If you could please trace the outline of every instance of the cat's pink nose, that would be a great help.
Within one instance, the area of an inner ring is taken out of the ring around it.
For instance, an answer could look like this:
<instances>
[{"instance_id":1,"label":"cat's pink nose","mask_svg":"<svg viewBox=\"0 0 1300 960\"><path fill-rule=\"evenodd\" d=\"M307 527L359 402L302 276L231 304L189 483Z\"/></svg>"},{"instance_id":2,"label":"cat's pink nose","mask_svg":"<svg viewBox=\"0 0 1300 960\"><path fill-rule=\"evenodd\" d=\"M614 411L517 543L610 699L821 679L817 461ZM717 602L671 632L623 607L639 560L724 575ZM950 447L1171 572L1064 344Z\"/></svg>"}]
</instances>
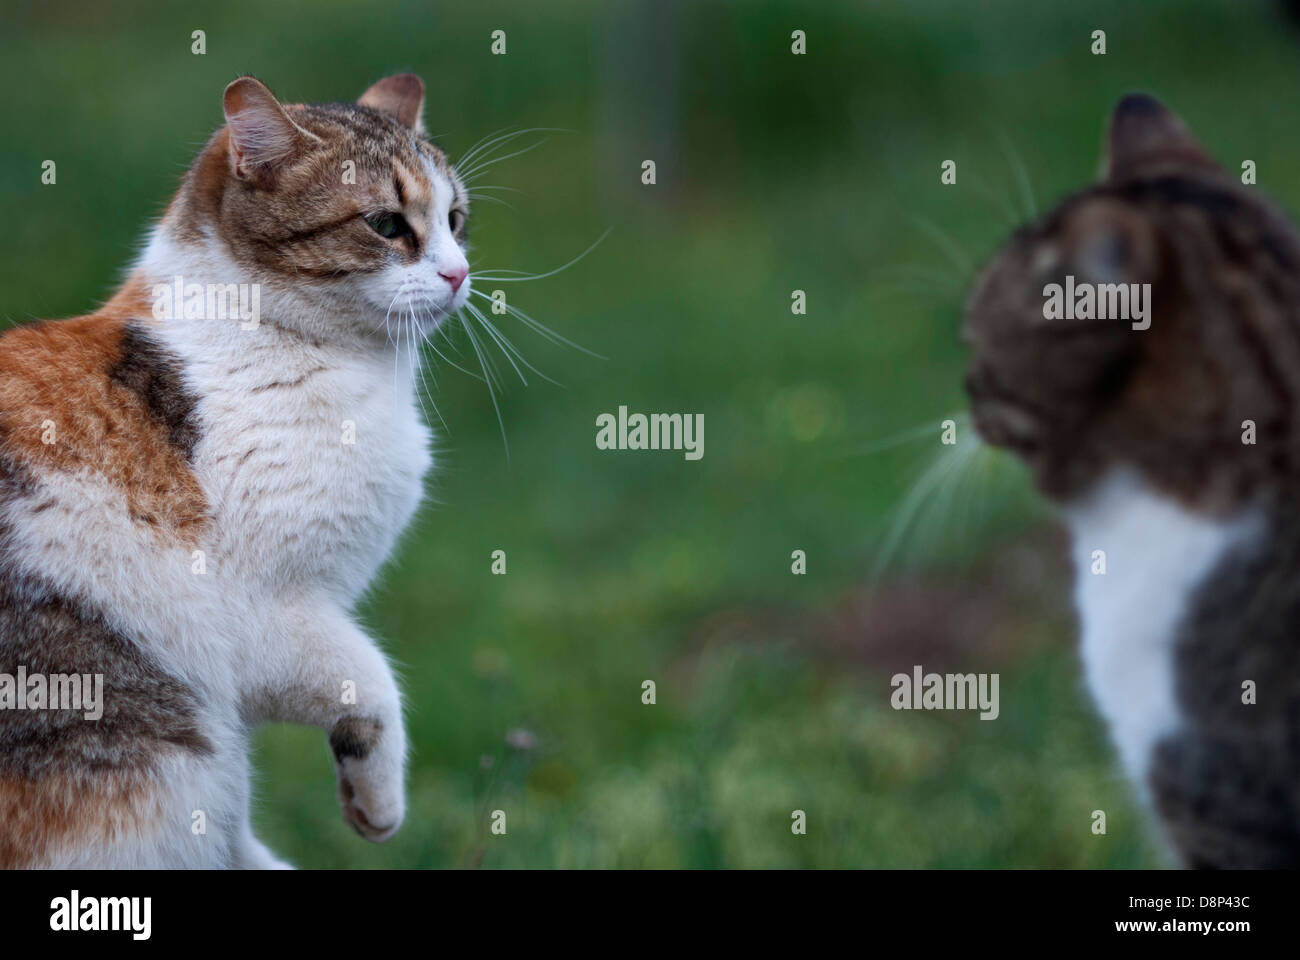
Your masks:
<instances>
[{"instance_id":1,"label":"cat's pink nose","mask_svg":"<svg viewBox=\"0 0 1300 960\"><path fill-rule=\"evenodd\" d=\"M438 275L449 283L454 293L458 291L466 278L468 273L468 266L458 266L449 270L440 270Z\"/></svg>"}]
</instances>

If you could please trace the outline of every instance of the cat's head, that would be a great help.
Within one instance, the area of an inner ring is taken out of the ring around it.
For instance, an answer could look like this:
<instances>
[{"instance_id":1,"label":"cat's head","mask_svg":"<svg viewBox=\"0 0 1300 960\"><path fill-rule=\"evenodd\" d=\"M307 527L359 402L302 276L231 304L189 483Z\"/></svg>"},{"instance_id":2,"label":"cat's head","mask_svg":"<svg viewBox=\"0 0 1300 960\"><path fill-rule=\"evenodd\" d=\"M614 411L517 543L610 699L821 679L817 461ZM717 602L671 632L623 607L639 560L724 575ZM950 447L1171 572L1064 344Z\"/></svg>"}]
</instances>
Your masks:
<instances>
[{"instance_id":1,"label":"cat's head","mask_svg":"<svg viewBox=\"0 0 1300 960\"><path fill-rule=\"evenodd\" d=\"M401 74L376 82L356 102L315 105L281 104L262 82L245 75L225 88L223 106L226 122L195 162L164 222L180 243L216 244L239 275L216 280L260 283L263 313L317 335L330 333L329 324L349 326L349 332L385 336L385 317L403 317L422 326L434 325L465 304L471 294L466 253L469 193L443 152L427 139L422 122L424 84L417 75Z\"/></svg>"},{"instance_id":2,"label":"cat's head","mask_svg":"<svg viewBox=\"0 0 1300 960\"><path fill-rule=\"evenodd\" d=\"M1300 241L1291 227L1261 195L1219 166L1172 113L1147 95L1129 95L1119 102L1112 119L1103 179L1016 232L981 273L968 300L963 331L972 353L966 378L975 425L985 440L1016 452L1029 466L1040 489L1058 500L1069 500L1083 493L1112 466L1133 467L1152 485L1190 504L1221 508L1295 477L1300 448Z\"/></svg>"}]
</instances>

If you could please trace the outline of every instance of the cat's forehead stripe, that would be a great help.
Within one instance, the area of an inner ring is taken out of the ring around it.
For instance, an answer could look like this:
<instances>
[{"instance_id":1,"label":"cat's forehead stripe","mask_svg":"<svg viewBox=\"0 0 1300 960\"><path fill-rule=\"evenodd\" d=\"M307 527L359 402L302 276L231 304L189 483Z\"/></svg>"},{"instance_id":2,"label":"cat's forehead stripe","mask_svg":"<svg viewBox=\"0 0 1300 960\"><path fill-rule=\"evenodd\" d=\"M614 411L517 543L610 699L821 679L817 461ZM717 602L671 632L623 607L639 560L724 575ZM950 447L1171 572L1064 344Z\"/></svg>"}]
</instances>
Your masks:
<instances>
[{"instance_id":1,"label":"cat's forehead stripe","mask_svg":"<svg viewBox=\"0 0 1300 960\"><path fill-rule=\"evenodd\" d=\"M395 178L399 186L399 199L403 205L411 205L422 208L430 204L433 200L434 190L429 178L423 171L417 172L407 166L399 159L394 161L394 168Z\"/></svg>"}]
</instances>

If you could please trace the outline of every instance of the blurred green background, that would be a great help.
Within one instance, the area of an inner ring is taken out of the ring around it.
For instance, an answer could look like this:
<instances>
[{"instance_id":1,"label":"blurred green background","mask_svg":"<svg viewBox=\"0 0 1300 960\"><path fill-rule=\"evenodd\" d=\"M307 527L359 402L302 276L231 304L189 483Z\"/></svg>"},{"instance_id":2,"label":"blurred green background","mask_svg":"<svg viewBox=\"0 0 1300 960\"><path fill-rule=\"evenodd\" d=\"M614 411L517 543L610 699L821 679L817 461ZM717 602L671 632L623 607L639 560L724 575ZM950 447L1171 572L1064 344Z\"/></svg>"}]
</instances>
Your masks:
<instances>
[{"instance_id":1,"label":"blurred green background","mask_svg":"<svg viewBox=\"0 0 1300 960\"><path fill-rule=\"evenodd\" d=\"M237 73L254 72L286 101L352 99L381 75L413 69L427 82L426 124L453 158L500 129L564 127L527 155L495 164L482 182L518 190L473 211L474 269L553 270L612 227L610 237L574 267L536 283L480 284L608 360L549 344L509 318L495 318L533 364L566 386L511 383L500 398L504 440L484 382L437 364L429 388L447 426L429 504L361 613L403 673L413 748L408 822L389 845L369 846L340 822L325 736L309 729L271 728L258 737L257 829L273 850L304 867L1136 867L1159 862L1084 691L1075 655L1062 538L1015 465L981 454L958 471L937 424L963 408L958 317L971 271L1019 221L1094 177L1106 112L1122 92L1141 87L1167 100L1231 168L1255 159L1262 189L1300 209L1300 136L1287 105L1300 85L1300 38L1274 2L873 2L381 3L305 2L193 4L9 3L0 30L3 319L77 315L108 296L193 155L221 120L220 92ZM912 667L1001 673L1001 716L891 711L889 676ZM634 411L704 413L706 456L596 450L595 416L623 404ZM488 832L493 809L507 811L507 836ZM57 186L40 185L44 159L57 160ZM808 835L791 835L792 810L807 811ZM940 185L940 163L957 161L957 185ZM507 551L508 575L490 575L494 549ZM1090 54L1092 30L1106 30L1107 55ZM807 575L791 575L792 550L807 551ZM489 53L494 29L507 31L507 55ZM807 32L807 55L791 55L792 30ZM794 289L807 291L808 314L791 315ZM640 183L644 159L657 161L657 184ZM206 31L206 55L191 54L192 30ZM1090 832L1096 809L1109 814L1105 837ZM640 703L645 679L657 681L657 704Z\"/></svg>"}]
</instances>

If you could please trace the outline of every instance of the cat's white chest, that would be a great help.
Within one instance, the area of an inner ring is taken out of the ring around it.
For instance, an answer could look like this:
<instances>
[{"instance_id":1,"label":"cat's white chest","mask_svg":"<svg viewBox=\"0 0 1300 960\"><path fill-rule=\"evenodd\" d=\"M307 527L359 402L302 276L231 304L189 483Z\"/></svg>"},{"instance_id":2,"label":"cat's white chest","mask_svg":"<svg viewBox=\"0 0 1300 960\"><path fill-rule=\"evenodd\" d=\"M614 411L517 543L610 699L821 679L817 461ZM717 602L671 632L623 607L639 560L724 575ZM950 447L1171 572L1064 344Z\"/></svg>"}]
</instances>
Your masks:
<instances>
[{"instance_id":1,"label":"cat's white chest","mask_svg":"<svg viewBox=\"0 0 1300 960\"><path fill-rule=\"evenodd\" d=\"M366 589L420 504L425 475L431 463L430 434L416 412L409 362L404 358L313 349L295 350L267 331L261 338L247 337L233 356L208 345L187 351L187 372L198 389L202 433L196 450L196 468L214 514L209 548L214 576L242 595L282 596L324 591L346 608Z\"/></svg>"},{"instance_id":2,"label":"cat's white chest","mask_svg":"<svg viewBox=\"0 0 1300 960\"><path fill-rule=\"evenodd\" d=\"M1181 721L1175 693L1174 646L1176 631L1197 589L1226 551L1254 527L1251 517L1222 521L1196 514L1154 492L1130 469L1113 470L1086 498L1065 511L1073 536L1072 549L1076 577L1075 596L1081 627L1081 652L1088 685L1108 725L1127 772L1143 790L1153 745L1163 736L1177 729Z\"/></svg>"},{"instance_id":3,"label":"cat's white chest","mask_svg":"<svg viewBox=\"0 0 1300 960\"><path fill-rule=\"evenodd\" d=\"M317 373L318 383L300 389L284 403L283 418L267 418L271 429L251 430L245 437L262 439L253 458L262 469L247 480L259 490L246 512L236 520L275 569L267 571L288 581L319 582L335 587L349 600L364 590L387 557L418 505L429 460L429 437L401 383L395 388L390 380L357 377L345 368Z\"/></svg>"},{"instance_id":4,"label":"cat's white chest","mask_svg":"<svg viewBox=\"0 0 1300 960\"><path fill-rule=\"evenodd\" d=\"M350 371L334 369L315 374L317 382L281 398L278 412L263 411L228 448L238 450L241 440L250 452L235 480L225 501L225 528L235 540L231 551L261 563L263 577L287 586L320 584L349 602L367 587L419 505L424 474L429 466L428 433L400 388L395 397L392 382L354 377Z\"/></svg>"}]
</instances>

